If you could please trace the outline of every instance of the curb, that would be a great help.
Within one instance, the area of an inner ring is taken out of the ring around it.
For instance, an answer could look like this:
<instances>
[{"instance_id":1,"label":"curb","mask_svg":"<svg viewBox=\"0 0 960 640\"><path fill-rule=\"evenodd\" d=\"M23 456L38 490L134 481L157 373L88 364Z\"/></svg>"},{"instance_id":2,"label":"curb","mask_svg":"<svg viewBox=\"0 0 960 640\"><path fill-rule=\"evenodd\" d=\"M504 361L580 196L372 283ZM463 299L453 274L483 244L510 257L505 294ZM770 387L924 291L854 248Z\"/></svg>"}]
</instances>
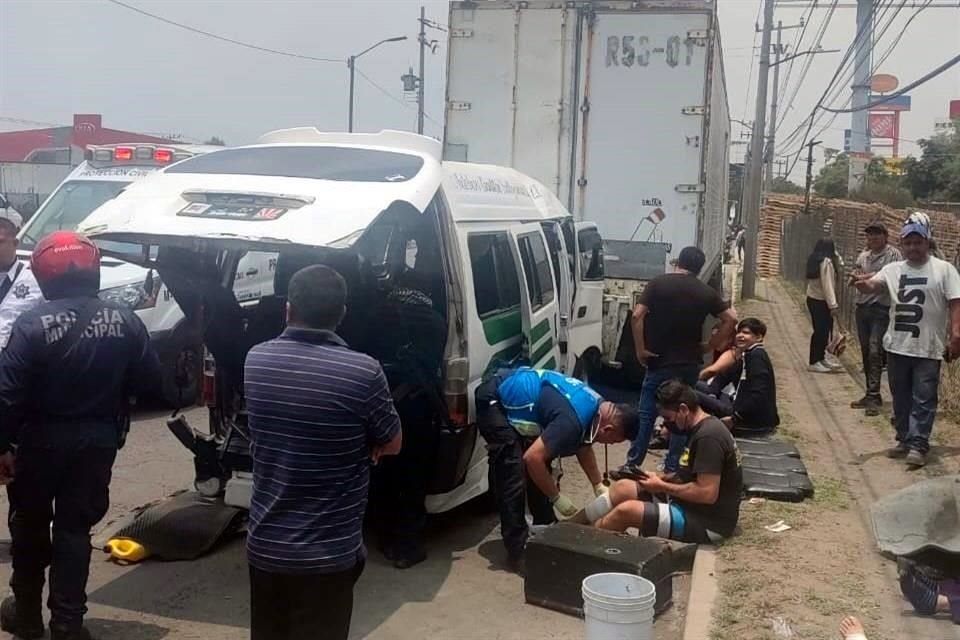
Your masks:
<instances>
[{"instance_id":1,"label":"curb","mask_svg":"<svg viewBox=\"0 0 960 640\"><path fill-rule=\"evenodd\" d=\"M692 570L691 581L683 632L682 640L705 640L709 637L712 618L712 612L718 591L718 585L715 568L716 560L716 547L705 545L700 545L697 550Z\"/></svg>"}]
</instances>

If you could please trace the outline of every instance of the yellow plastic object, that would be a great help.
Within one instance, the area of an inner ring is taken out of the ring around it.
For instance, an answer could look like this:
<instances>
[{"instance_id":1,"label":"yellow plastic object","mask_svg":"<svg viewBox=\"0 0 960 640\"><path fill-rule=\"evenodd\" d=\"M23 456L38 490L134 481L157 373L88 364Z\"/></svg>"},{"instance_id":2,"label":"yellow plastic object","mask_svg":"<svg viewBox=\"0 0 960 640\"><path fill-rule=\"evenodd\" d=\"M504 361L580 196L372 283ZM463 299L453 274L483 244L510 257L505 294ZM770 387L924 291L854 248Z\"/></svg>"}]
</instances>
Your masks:
<instances>
[{"instance_id":1,"label":"yellow plastic object","mask_svg":"<svg viewBox=\"0 0 960 640\"><path fill-rule=\"evenodd\" d=\"M111 556L115 560L128 563L134 563L139 562L149 557L150 553L144 546L134 540L126 538L114 538L107 542L105 549Z\"/></svg>"}]
</instances>

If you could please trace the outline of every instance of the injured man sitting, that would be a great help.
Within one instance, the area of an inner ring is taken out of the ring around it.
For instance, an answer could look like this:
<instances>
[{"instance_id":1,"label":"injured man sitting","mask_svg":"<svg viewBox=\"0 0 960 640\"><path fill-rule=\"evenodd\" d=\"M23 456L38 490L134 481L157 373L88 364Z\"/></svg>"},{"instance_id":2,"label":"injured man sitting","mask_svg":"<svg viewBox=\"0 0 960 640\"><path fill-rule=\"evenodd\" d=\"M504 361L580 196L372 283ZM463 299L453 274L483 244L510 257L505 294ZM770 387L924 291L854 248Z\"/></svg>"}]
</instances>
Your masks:
<instances>
[{"instance_id":1,"label":"injured man sitting","mask_svg":"<svg viewBox=\"0 0 960 640\"><path fill-rule=\"evenodd\" d=\"M670 478L636 469L620 472L631 477L614 482L608 495L601 496L587 506L585 516L599 528L621 532L635 526L644 537L654 536L692 543L715 543L732 535L737 524L742 490L742 474L739 451L729 430L716 418L703 410L693 389L680 381L670 380L659 386L656 395L658 411L665 421L673 423L678 431L690 436L681 457L678 472Z\"/></svg>"},{"instance_id":2,"label":"injured man sitting","mask_svg":"<svg viewBox=\"0 0 960 640\"><path fill-rule=\"evenodd\" d=\"M780 423L777 409L775 376L772 364L763 344L767 329L765 324L757 318L749 317L738 322L734 348L721 355L716 361L701 372L696 391L701 405L706 412L719 418L738 438L770 434Z\"/></svg>"}]
</instances>

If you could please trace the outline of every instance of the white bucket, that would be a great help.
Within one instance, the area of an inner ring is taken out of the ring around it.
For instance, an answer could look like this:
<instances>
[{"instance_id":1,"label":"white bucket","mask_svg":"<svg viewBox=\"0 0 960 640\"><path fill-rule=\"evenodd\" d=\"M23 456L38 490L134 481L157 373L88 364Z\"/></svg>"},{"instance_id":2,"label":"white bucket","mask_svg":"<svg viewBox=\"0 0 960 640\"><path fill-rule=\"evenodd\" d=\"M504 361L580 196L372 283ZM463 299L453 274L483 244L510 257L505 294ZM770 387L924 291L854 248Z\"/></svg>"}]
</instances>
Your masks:
<instances>
[{"instance_id":1,"label":"white bucket","mask_svg":"<svg viewBox=\"0 0 960 640\"><path fill-rule=\"evenodd\" d=\"M653 623L656 594L655 585L650 581L635 575L619 573L602 573L589 576L583 580L582 586L585 620L585 640L653 640Z\"/></svg>"}]
</instances>

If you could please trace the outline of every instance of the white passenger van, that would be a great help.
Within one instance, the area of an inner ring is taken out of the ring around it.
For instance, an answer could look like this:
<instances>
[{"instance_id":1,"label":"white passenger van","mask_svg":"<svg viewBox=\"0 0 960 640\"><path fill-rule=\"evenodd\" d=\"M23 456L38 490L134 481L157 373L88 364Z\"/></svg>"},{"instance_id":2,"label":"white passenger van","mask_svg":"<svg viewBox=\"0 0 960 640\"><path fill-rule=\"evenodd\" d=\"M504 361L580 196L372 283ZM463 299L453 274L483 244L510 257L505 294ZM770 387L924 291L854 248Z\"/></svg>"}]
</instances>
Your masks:
<instances>
[{"instance_id":1,"label":"white passenger van","mask_svg":"<svg viewBox=\"0 0 960 640\"><path fill-rule=\"evenodd\" d=\"M241 377L244 358L251 345L277 336L283 329L286 286L293 272L306 265L321 263L334 267L346 278L350 290L347 316L338 331L352 347L361 350L385 319L377 315L378 304L400 274L415 274L446 323L447 337L443 369L436 384L447 414L438 417L438 453L426 505L430 512L443 512L488 490L486 452L475 427L474 391L485 374L499 367L524 362L579 374L600 357L603 280L602 240L594 224L576 222L546 187L510 168L440 161L441 143L410 133L386 131L376 134L322 133L310 127L266 133L256 145L224 149L186 160L135 184L91 215L80 228L96 240L140 245L137 255L124 257L159 273L190 321L196 322L216 363L216 401L211 404L209 435L193 431L182 422L170 425L176 435L196 454L197 488L211 494L225 490L228 503L247 506L251 481ZM275 260L273 292L244 307L230 294L239 261L251 251L257 256L249 262Z\"/></svg>"},{"instance_id":2,"label":"white passenger van","mask_svg":"<svg viewBox=\"0 0 960 640\"><path fill-rule=\"evenodd\" d=\"M220 147L205 145L164 145L132 143L92 145L87 148L84 161L72 171L23 226L19 234L19 258L28 259L36 243L47 234L59 230L73 230L95 209L121 192L130 184L176 162ZM169 402L178 406L194 404L199 383L200 360L199 341L185 330L184 316L156 273L123 260L124 256L138 247L114 242L100 242L101 248L110 250L112 255L101 260L101 297L127 305L136 311L150 333L152 342L161 358L164 371L163 397ZM263 274L272 282L272 274Z\"/></svg>"}]
</instances>

